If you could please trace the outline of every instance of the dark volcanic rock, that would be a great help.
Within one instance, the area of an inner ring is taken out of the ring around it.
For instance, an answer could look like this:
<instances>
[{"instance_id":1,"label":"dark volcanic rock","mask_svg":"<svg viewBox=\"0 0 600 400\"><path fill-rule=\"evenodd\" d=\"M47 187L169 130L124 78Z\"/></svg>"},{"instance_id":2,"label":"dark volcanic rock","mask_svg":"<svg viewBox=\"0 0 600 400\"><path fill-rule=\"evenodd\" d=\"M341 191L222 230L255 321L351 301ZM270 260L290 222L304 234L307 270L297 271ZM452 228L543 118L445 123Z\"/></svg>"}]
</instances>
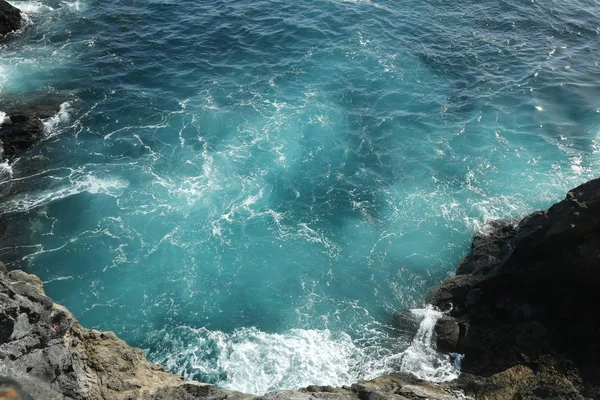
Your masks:
<instances>
[{"instance_id":1,"label":"dark volcanic rock","mask_svg":"<svg viewBox=\"0 0 600 400\"><path fill-rule=\"evenodd\" d=\"M437 339L437 349L442 352L452 352L456 349L461 333L461 328L458 322L452 318L444 316L438 320L435 327L435 331Z\"/></svg>"},{"instance_id":2,"label":"dark volcanic rock","mask_svg":"<svg viewBox=\"0 0 600 400\"><path fill-rule=\"evenodd\" d=\"M490 232L477 235L473 241L471 252L458 267L456 275L445 282L431 295L430 302L446 310L452 307L449 318L440 320L436 329L440 349L466 354L462 364L463 373L480 375L479 384L486 377L497 376L518 366L529 368L533 377L527 379L528 384L513 394L530 398L562 398L567 399L600 396L600 314L598 308L600 301L596 291L600 288L600 178L573 189L564 200L543 211L534 213L526 217L515 226L509 223L495 223Z\"/></svg>"},{"instance_id":3,"label":"dark volcanic rock","mask_svg":"<svg viewBox=\"0 0 600 400\"><path fill-rule=\"evenodd\" d=\"M4 157L11 159L15 157L32 146L44 137L44 125L37 113L26 111L16 111L9 114L5 121L0 126L0 141L2 142Z\"/></svg>"},{"instance_id":4,"label":"dark volcanic rock","mask_svg":"<svg viewBox=\"0 0 600 400\"><path fill-rule=\"evenodd\" d=\"M17 30L21 28L22 21L21 14L20 10L3 0L0 0L0 36L2 36Z\"/></svg>"}]
</instances>

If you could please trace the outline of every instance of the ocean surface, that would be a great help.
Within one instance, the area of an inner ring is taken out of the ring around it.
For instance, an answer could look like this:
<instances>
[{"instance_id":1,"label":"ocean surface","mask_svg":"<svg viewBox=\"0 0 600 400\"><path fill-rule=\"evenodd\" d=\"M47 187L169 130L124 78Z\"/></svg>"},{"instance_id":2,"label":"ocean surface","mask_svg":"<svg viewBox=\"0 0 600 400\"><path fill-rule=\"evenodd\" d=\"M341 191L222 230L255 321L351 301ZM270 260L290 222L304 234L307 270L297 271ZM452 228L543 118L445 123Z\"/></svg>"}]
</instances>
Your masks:
<instances>
[{"instance_id":1,"label":"ocean surface","mask_svg":"<svg viewBox=\"0 0 600 400\"><path fill-rule=\"evenodd\" d=\"M85 326L111 331L147 352L149 358L186 377L252 393L317 384L341 385L401 369L435 380L453 379L458 371L430 347L432 325L439 313L423 304L428 292L451 273L469 248L472 236L494 218L514 218L547 206L564 197L567 190L600 173L600 3L596 0L403 0L137 0L9 1L24 12L27 24L10 42L0 45L0 112L16 102L56 101L61 111L45 122L47 137L19 161L0 164L0 216L13 234L0 237L0 259L40 276L50 297L69 308Z\"/></svg>"}]
</instances>

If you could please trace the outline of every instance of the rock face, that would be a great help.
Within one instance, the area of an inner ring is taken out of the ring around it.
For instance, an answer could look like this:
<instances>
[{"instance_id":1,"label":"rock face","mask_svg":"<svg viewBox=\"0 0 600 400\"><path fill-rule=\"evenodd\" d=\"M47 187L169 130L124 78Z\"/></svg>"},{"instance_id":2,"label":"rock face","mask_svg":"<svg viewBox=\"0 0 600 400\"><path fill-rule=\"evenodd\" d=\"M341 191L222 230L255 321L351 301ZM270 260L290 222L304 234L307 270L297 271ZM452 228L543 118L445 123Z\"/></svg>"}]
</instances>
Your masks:
<instances>
[{"instance_id":1,"label":"rock face","mask_svg":"<svg viewBox=\"0 0 600 400\"><path fill-rule=\"evenodd\" d=\"M10 113L4 121L0 121L0 140L2 143L4 157L10 160L26 150L39 141L44 137L44 126L42 121L37 113L30 111L16 111Z\"/></svg>"},{"instance_id":2,"label":"rock face","mask_svg":"<svg viewBox=\"0 0 600 400\"><path fill-rule=\"evenodd\" d=\"M3 36L7 34L17 30L21 28L22 20L20 10L3 0L0 0L0 36Z\"/></svg>"},{"instance_id":3,"label":"rock face","mask_svg":"<svg viewBox=\"0 0 600 400\"><path fill-rule=\"evenodd\" d=\"M83 328L66 308L54 303L45 295L39 278L19 270L7 272L2 265L0 273L0 371L17 379L26 390L39 399L105 399L152 398L156 389L186 392L187 387L182 386L183 378L165 372L163 367L148 362L142 350L130 347L111 332L100 332ZM198 383L186 383L187 386L206 386Z\"/></svg>"},{"instance_id":4,"label":"rock face","mask_svg":"<svg viewBox=\"0 0 600 400\"><path fill-rule=\"evenodd\" d=\"M595 179L570 191L565 199L547 210L531 214L515 225L508 223L493 223L490 232L477 235L473 240L471 252L457 268L457 274L442 284L430 297L430 302L443 309L452 308L448 316L439 320L436 326L438 348L443 351L463 353L462 371L467 374L459 379L468 392L490 397L490 385L505 386L502 396L493 398L552 398L557 399L600 398L600 315L598 308L600 301L597 291L600 287L600 179Z\"/></svg>"}]
</instances>

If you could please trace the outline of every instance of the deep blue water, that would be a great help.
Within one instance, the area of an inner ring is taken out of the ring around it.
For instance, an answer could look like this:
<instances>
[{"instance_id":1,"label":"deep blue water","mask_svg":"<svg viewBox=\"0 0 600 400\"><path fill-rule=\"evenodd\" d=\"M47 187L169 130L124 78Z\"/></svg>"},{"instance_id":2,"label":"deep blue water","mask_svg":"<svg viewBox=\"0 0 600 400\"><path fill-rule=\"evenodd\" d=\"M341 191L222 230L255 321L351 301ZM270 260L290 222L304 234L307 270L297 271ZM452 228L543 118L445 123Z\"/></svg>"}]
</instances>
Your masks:
<instances>
[{"instance_id":1,"label":"deep blue water","mask_svg":"<svg viewBox=\"0 0 600 400\"><path fill-rule=\"evenodd\" d=\"M405 0L310 0L293 2L252 0L98 0L14 2L29 18L26 28L0 50L0 105L49 94L63 102L61 113L47 123L47 139L29 152L29 157L2 167L2 217L21 227L23 238L0 238L6 258L17 241L18 264L44 279L48 294L69 308L85 326L112 331L148 352L149 357L188 377L254 393L313 384L347 385L355 380L403 368L403 353L410 341L393 322L393 310L421 306L429 289L449 275L468 249L472 235L490 219L516 217L547 206L564 196L565 191L600 173L600 2L592 1Z\"/></svg>"}]
</instances>

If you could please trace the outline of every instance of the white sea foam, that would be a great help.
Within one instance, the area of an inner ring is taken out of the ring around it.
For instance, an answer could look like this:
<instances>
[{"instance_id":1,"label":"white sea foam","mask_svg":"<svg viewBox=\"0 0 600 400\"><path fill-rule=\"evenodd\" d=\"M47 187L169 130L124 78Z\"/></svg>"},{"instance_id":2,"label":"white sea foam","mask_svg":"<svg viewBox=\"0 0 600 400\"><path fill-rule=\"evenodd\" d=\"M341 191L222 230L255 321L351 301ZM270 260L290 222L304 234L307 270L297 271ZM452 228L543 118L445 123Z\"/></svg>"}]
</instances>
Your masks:
<instances>
[{"instance_id":1,"label":"white sea foam","mask_svg":"<svg viewBox=\"0 0 600 400\"><path fill-rule=\"evenodd\" d=\"M27 23L31 21L30 17L34 16L34 17L45 13L50 12L57 10L57 8L52 7L39 1L27 1L11 0L10 3L21 11ZM61 1L59 8L67 9L73 11L80 11L82 7L82 3L78 0L70 2L66 1Z\"/></svg>"},{"instance_id":2,"label":"white sea foam","mask_svg":"<svg viewBox=\"0 0 600 400\"><path fill-rule=\"evenodd\" d=\"M42 282L45 284L47 284L51 282L67 280L72 280L73 278L73 276L58 276L58 277L44 281Z\"/></svg>"},{"instance_id":3,"label":"white sea foam","mask_svg":"<svg viewBox=\"0 0 600 400\"><path fill-rule=\"evenodd\" d=\"M219 382L222 387L255 394L262 394L272 390L303 387L311 384L340 386L351 384L361 376L358 366L362 354L346 333L336 334L326 330L293 329L281 334L266 333L254 328L244 328L228 334L200 329L185 328L197 338L195 344L176 354L168 354L161 361L169 368L189 378L195 373L210 373L214 367L227 376L225 381ZM207 363L207 353L216 347L219 354L217 365Z\"/></svg>"},{"instance_id":4,"label":"white sea foam","mask_svg":"<svg viewBox=\"0 0 600 400\"><path fill-rule=\"evenodd\" d=\"M327 330L292 329L280 334L267 333L254 328L239 328L231 334L199 328L179 327L160 338L160 343L169 343L171 347L153 359L189 379L210 376L215 377L221 387L259 395L273 390L294 389L311 385L325 385L340 386L349 385L361 379L370 379L399 370L433 382L442 382L456 379L460 372L460 355L455 356L452 362L448 356L438 353L432 345L433 330L437 320L443 314L430 306L426 308L411 310L415 317L421 319L418 332L406 350L395 354L384 348L365 347L358 344L346 333Z\"/></svg>"},{"instance_id":5,"label":"white sea foam","mask_svg":"<svg viewBox=\"0 0 600 400\"><path fill-rule=\"evenodd\" d=\"M247 330L239 332L240 338L230 344L230 355L223 365L228 374L227 382L223 386L259 394L276 388L299 387L314 384L328 384L338 386L350 384L355 378L353 361L359 352L348 335L342 334L336 337L329 331L294 329L282 335L265 333L257 330Z\"/></svg>"},{"instance_id":6,"label":"white sea foam","mask_svg":"<svg viewBox=\"0 0 600 400\"><path fill-rule=\"evenodd\" d=\"M11 1L10 3L21 11L26 14L36 14L41 12L45 10L53 10L53 8L38 1Z\"/></svg>"},{"instance_id":7,"label":"white sea foam","mask_svg":"<svg viewBox=\"0 0 600 400\"><path fill-rule=\"evenodd\" d=\"M61 4L62 5L69 8L70 9L76 11L81 11L83 4L78 0L77 0L73 2L62 1Z\"/></svg>"},{"instance_id":8,"label":"white sea foam","mask_svg":"<svg viewBox=\"0 0 600 400\"><path fill-rule=\"evenodd\" d=\"M5 179L9 179L12 177L13 171L11 166L7 161L3 161L5 162L0 163L0 181L2 181ZM0 156L1 158L3 152L1 148L0 149Z\"/></svg>"},{"instance_id":9,"label":"white sea foam","mask_svg":"<svg viewBox=\"0 0 600 400\"><path fill-rule=\"evenodd\" d=\"M70 122L71 119L72 105L70 102L65 102L60 105L59 111L53 116L45 120L44 123L45 131L47 136L52 136L57 130L56 128L60 125Z\"/></svg>"},{"instance_id":10,"label":"white sea foam","mask_svg":"<svg viewBox=\"0 0 600 400\"><path fill-rule=\"evenodd\" d=\"M91 174L87 174L80 177L70 179L70 183L51 190L25 193L2 203L0 210L0 215L5 213L14 212L25 212L61 199L81 193L86 192L94 194L103 194L115 196L119 194L122 189L128 186L127 182L121 180L117 178L101 178Z\"/></svg>"},{"instance_id":11,"label":"white sea foam","mask_svg":"<svg viewBox=\"0 0 600 400\"><path fill-rule=\"evenodd\" d=\"M32 23L32 18L34 18L38 15L55 10L53 8L42 3L37 1L11 1L10 3L14 6L18 8L21 12L26 25Z\"/></svg>"},{"instance_id":12,"label":"white sea foam","mask_svg":"<svg viewBox=\"0 0 600 400\"><path fill-rule=\"evenodd\" d=\"M430 304L422 309L414 309L410 311L417 317L421 319L419 328L412 342L402 355L401 362L401 370L404 372L409 372L421 379L433 382L444 382L456 379L460 373L460 365L461 355L455 356L454 360L450 360L449 357L438 352L433 345L432 341L435 325L438 319L442 317L442 312L435 310Z\"/></svg>"}]
</instances>

